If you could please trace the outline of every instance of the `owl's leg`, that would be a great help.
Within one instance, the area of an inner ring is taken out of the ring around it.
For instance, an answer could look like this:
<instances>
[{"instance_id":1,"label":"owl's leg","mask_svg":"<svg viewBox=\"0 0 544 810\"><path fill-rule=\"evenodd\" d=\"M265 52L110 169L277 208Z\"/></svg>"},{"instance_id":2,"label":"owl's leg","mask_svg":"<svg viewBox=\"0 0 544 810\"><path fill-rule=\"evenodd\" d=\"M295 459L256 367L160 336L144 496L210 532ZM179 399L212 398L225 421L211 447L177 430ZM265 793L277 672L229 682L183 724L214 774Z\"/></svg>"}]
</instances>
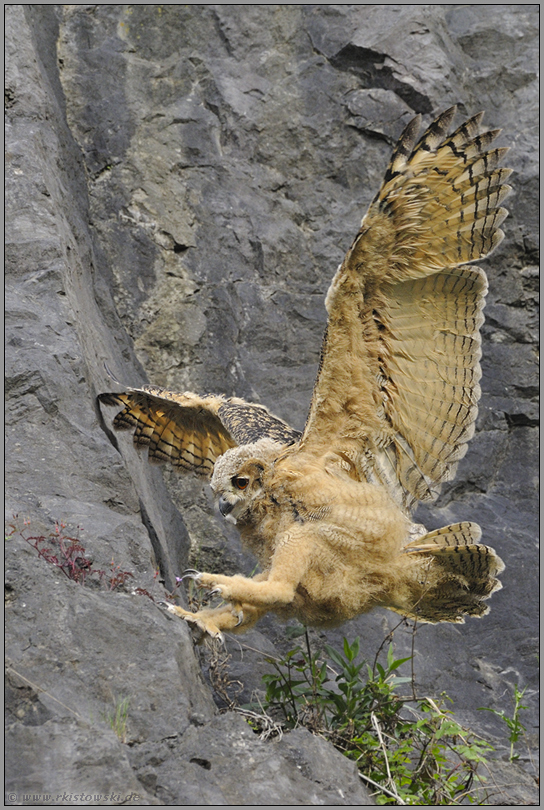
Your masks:
<instances>
[{"instance_id":1,"label":"owl's leg","mask_svg":"<svg viewBox=\"0 0 544 810\"><path fill-rule=\"evenodd\" d=\"M197 580L197 584L211 590L219 595L224 599L234 602L241 602L269 608L275 605L287 605L294 599L296 588L298 584L298 575L295 582L278 579L269 579L257 582L241 575L228 576L224 575L201 573Z\"/></svg>"},{"instance_id":2,"label":"owl's leg","mask_svg":"<svg viewBox=\"0 0 544 810\"><path fill-rule=\"evenodd\" d=\"M229 576L218 574L199 573L195 578L197 584L210 589L221 595L223 599L233 602L248 604L265 612L273 607L289 605L294 599L298 585L310 567L315 548L314 532L303 526L292 528L278 539L277 548L273 556L269 570L265 575L249 578L239 575Z\"/></svg>"}]
</instances>

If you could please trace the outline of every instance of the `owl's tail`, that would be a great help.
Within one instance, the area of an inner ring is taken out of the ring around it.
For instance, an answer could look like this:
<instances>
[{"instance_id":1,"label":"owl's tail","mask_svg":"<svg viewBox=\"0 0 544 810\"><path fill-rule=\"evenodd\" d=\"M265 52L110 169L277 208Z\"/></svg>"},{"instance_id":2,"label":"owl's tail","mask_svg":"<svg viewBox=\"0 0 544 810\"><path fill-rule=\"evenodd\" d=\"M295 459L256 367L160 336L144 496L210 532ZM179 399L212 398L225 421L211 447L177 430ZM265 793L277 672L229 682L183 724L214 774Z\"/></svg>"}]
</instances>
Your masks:
<instances>
[{"instance_id":1,"label":"owl's tail","mask_svg":"<svg viewBox=\"0 0 544 810\"><path fill-rule=\"evenodd\" d=\"M489 607L483 603L495 591L503 587L497 577L504 569L504 564L492 548L479 544L481 533L480 527L471 522L461 522L430 532L407 545L403 550L403 586L399 590L399 599L389 608L419 621L434 623L443 621L463 623L465 615L480 617L488 613Z\"/></svg>"}]
</instances>

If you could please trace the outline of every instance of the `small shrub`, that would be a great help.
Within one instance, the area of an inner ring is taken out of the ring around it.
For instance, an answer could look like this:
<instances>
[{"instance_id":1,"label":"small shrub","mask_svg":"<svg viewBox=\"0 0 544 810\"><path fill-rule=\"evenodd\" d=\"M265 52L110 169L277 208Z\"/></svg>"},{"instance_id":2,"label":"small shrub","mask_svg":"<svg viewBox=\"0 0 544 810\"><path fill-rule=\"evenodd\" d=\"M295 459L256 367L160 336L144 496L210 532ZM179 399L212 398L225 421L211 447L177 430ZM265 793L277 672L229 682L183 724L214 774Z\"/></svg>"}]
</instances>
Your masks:
<instances>
[{"instance_id":1,"label":"small shrub","mask_svg":"<svg viewBox=\"0 0 544 810\"><path fill-rule=\"evenodd\" d=\"M93 568L93 560L88 554L80 539L69 535L65 533L66 524L62 522L56 523L54 529L47 535L31 535L29 527L29 521L25 520L22 529L11 523L8 537L18 534L25 542L37 552L39 557L62 572L67 578L83 586L89 578L95 577L94 581L102 584L111 591L124 584L129 578L133 578L133 574L122 570L112 559L109 572L99 569Z\"/></svg>"},{"instance_id":2,"label":"small shrub","mask_svg":"<svg viewBox=\"0 0 544 810\"><path fill-rule=\"evenodd\" d=\"M104 575L106 581L109 587L109 590L113 590L117 587L123 585L129 578L133 578L133 574L127 571L123 571L119 565L116 566L113 559L110 564L110 575Z\"/></svg>"},{"instance_id":3,"label":"small shrub","mask_svg":"<svg viewBox=\"0 0 544 810\"><path fill-rule=\"evenodd\" d=\"M525 727L521 722L519 718L520 711L528 709L528 707L522 704L521 701L526 690L526 686L521 692L516 684L514 687L514 711L512 717L507 716L505 710L498 710L486 707L479 709L482 711L486 710L491 712L503 720L509 730L508 738L510 743L510 753L509 758L511 762L519 759L519 754L514 752L514 746L525 732Z\"/></svg>"},{"instance_id":4,"label":"small shrub","mask_svg":"<svg viewBox=\"0 0 544 810\"><path fill-rule=\"evenodd\" d=\"M376 661L373 668L359 657L359 638L350 643L344 638L342 653L326 644L324 657L311 651L307 633L302 627L294 635L305 635L305 646L296 645L282 660L268 659L276 671L262 677L267 690L262 708L289 728L303 726L327 738L344 754L355 761L364 780L378 789L377 804L432 805L460 804L463 800L480 803L475 792L482 789L485 779L477 772L491 746L459 725L445 707L446 695L437 701L427 697L401 697L397 691L400 685L411 682L412 678L400 676L397 670L411 658L394 659L393 644L389 645L385 665Z\"/></svg>"}]
</instances>

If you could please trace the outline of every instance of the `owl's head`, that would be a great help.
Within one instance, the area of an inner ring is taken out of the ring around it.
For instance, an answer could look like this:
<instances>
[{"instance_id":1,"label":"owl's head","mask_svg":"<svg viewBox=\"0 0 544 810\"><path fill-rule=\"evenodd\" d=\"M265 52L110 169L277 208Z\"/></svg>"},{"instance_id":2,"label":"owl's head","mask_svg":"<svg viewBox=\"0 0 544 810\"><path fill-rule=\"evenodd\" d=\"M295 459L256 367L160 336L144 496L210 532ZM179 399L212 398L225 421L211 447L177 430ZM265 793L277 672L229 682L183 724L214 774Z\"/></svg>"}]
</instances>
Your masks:
<instances>
[{"instance_id":1,"label":"owl's head","mask_svg":"<svg viewBox=\"0 0 544 810\"><path fill-rule=\"evenodd\" d=\"M252 507L255 500L261 495L263 486L263 477L273 461L281 452L284 446L269 439L262 439L257 442L228 450L216 461L210 487L219 498L218 504L221 514L230 522L243 524L249 521Z\"/></svg>"}]
</instances>

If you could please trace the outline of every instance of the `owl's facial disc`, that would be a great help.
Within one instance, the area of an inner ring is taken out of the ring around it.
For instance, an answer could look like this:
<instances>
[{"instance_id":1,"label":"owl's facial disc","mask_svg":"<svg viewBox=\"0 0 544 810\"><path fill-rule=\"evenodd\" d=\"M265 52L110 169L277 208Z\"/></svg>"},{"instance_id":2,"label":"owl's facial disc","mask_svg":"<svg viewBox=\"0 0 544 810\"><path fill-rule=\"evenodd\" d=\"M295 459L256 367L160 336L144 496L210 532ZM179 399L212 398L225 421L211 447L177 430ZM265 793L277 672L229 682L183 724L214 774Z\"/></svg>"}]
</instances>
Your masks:
<instances>
[{"instance_id":1,"label":"owl's facial disc","mask_svg":"<svg viewBox=\"0 0 544 810\"><path fill-rule=\"evenodd\" d=\"M219 510L226 520L233 523L247 523L251 521L251 514L256 501L263 491L263 476L267 468L282 449L282 445L266 438L252 444L238 447L227 450L216 462L210 484L213 491L218 497Z\"/></svg>"},{"instance_id":2,"label":"owl's facial disc","mask_svg":"<svg viewBox=\"0 0 544 810\"><path fill-rule=\"evenodd\" d=\"M262 487L260 477L264 467L255 458L240 465L233 466L227 475L215 476L212 482L212 487L219 497L218 504L219 510L225 519L232 523L244 522L248 520L254 498L260 494Z\"/></svg>"}]
</instances>

